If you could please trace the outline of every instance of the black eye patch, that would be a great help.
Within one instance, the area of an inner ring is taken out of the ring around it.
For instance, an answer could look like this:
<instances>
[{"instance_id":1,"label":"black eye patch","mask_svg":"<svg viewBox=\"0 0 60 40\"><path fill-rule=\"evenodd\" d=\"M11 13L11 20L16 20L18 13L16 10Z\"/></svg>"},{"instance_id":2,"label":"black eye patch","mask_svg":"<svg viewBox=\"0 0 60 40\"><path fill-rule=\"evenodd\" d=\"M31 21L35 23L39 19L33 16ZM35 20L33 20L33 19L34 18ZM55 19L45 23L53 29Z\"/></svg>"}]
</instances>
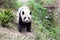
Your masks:
<instances>
[{"instance_id":1,"label":"black eye patch","mask_svg":"<svg viewBox=\"0 0 60 40\"><path fill-rule=\"evenodd\" d=\"M26 19L26 17L23 18Z\"/></svg>"},{"instance_id":2,"label":"black eye patch","mask_svg":"<svg viewBox=\"0 0 60 40\"><path fill-rule=\"evenodd\" d=\"M24 11L23 10L22 15L24 15Z\"/></svg>"},{"instance_id":3,"label":"black eye patch","mask_svg":"<svg viewBox=\"0 0 60 40\"><path fill-rule=\"evenodd\" d=\"M27 18L30 20L30 17Z\"/></svg>"},{"instance_id":4,"label":"black eye patch","mask_svg":"<svg viewBox=\"0 0 60 40\"><path fill-rule=\"evenodd\" d=\"M30 14L31 16L31 11Z\"/></svg>"}]
</instances>

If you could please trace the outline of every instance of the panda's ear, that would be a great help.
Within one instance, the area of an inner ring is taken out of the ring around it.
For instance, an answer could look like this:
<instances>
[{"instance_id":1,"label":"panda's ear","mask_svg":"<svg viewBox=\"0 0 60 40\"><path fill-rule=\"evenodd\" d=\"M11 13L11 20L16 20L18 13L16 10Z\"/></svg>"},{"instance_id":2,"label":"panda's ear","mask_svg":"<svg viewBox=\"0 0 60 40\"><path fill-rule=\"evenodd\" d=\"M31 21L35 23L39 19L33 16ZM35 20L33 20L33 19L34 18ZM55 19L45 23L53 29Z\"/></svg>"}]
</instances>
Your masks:
<instances>
[{"instance_id":1,"label":"panda's ear","mask_svg":"<svg viewBox=\"0 0 60 40\"><path fill-rule=\"evenodd\" d=\"M30 12L30 16L32 13L33 12Z\"/></svg>"},{"instance_id":2,"label":"panda's ear","mask_svg":"<svg viewBox=\"0 0 60 40\"><path fill-rule=\"evenodd\" d=\"M22 11L22 15L24 15L24 11Z\"/></svg>"}]
</instances>

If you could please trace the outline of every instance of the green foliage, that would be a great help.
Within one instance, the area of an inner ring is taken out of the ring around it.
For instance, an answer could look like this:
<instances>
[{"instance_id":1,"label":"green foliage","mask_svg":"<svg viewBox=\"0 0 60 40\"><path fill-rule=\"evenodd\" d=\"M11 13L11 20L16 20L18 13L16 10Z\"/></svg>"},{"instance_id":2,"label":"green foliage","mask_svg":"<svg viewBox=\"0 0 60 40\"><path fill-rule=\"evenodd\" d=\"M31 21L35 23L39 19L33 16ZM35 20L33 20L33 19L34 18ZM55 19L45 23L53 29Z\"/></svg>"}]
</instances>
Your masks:
<instances>
[{"instance_id":1,"label":"green foliage","mask_svg":"<svg viewBox=\"0 0 60 40\"><path fill-rule=\"evenodd\" d=\"M54 4L55 0L44 0L46 1L42 0L40 0L44 2L44 4Z\"/></svg>"},{"instance_id":2,"label":"green foliage","mask_svg":"<svg viewBox=\"0 0 60 40\"><path fill-rule=\"evenodd\" d=\"M20 2L16 2L12 5L10 6L16 10L23 4Z\"/></svg>"},{"instance_id":3,"label":"green foliage","mask_svg":"<svg viewBox=\"0 0 60 40\"><path fill-rule=\"evenodd\" d=\"M36 3L37 2L31 1L31 3L30 2L28 6L31 8L32 11L32 18L33 18L33 20L35 20L36 24L39 26L41 24L47 29L50 30L50 28L51 28L56 26L54 26L55 23L54 23L54 15L52 15L52 13L51 14L50 13L48 14L48 13L47 11L46 8L44 8L43 6L38 3ZM30 6L29 5L30 5ZM39 22L38 22L39 21Z\"/></svg>"},{"instance_id":4,"label":"green foliage","mask_svg":"<svg viewBox=\"0 0 60 40\"><path fill-rule=\"evenodd\" d=\"M54 4L55 0L37 0L39 1L35 0L41 4L45 4L43 5L50 4Z\"/></svg>"},{"instance_id":5,"label":"green foliage","mask_svg":"<svg viewBox=\"0 0 60 40\"><path fill-rule=\"evenodd\" d=\"M55 30L57 30L56 25L56 21L54 20L56 20L54 15L52 13L48 13L48 10L44 7L41 5L41 1L39 0L40 1L34 0L30 0L28 4L27 4L30 8L32 12L32 18L34 22L35 25L37 25L37 27L33 26L33 29L35 29L37 40L56 40L56 35L57 31ZM52 1L53 0L51 0L51 1Z\"/></svg>"},{"instance_id":6,"label":"green foliage","mask_svg":"<svg viewBox=\"0 0 60 40\"><path fill-rule=\"evenodd\" d=\"M22 4L21 2L17 2L17 0L1 0L1 2L0 2L1 4L0 5L4 5L5 6L5 8L12 8L12 9L15 9L15 10L18 9ZM2 2L2 3L1 2Z\"/></svg>"},{"instance_id":7,"label":"green foliage","mask_svg":"<svg viewBox=\"0 0 60 40\"><path fill-rule=\"evenodd\" d=\"M10 9L5 9L5 10L0 12L0 21L2 26L4 27L8 27L8 23L14 20L15 18L14 14L13 13Z\"/></svg>"}]
</instances>

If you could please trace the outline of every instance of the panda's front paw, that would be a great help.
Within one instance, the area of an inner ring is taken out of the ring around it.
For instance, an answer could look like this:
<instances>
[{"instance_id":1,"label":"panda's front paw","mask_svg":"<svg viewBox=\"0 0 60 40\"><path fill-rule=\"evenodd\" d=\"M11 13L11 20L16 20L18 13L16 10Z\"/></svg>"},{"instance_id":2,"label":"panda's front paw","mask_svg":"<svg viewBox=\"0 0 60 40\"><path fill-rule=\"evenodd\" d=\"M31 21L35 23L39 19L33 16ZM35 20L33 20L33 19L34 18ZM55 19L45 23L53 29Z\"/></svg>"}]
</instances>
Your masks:
<instances>
[{"instance_id":1,"label":"panda's front paw","mask_svg":"<svg viewBox=\"0 0 60 40\"><path fill-rule=\"evenodd\" d=\"M27 32L31 32L31 30L27 30Z\"/></svg>"},{"instance_id":2,"label":"panda's front paw","mask_svg":"<svg viewBox=\"0 0 60 40\"><path fill-rule=\"evenodd\" d=\"M19 30L19 32L22 32L22 30Z\"/></svg>"}]
</instances>

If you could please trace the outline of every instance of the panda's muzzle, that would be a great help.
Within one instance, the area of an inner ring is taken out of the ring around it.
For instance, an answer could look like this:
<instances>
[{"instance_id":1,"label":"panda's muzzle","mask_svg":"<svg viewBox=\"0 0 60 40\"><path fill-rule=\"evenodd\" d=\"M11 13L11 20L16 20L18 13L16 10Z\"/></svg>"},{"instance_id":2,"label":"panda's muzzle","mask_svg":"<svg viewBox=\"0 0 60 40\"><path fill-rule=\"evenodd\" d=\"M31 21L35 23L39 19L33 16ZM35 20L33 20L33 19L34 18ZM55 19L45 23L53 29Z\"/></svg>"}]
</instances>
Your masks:
<instances>
[{"instance_id":1,"label":"panda's muzzle","mask_svg":"<svg viewBox=\"0 0 60 40\"><path fill-rule=\"evenodd\" d=\"M26 20L26 24L27 23L30 21Z\"/></svg>"}]
</instances>

